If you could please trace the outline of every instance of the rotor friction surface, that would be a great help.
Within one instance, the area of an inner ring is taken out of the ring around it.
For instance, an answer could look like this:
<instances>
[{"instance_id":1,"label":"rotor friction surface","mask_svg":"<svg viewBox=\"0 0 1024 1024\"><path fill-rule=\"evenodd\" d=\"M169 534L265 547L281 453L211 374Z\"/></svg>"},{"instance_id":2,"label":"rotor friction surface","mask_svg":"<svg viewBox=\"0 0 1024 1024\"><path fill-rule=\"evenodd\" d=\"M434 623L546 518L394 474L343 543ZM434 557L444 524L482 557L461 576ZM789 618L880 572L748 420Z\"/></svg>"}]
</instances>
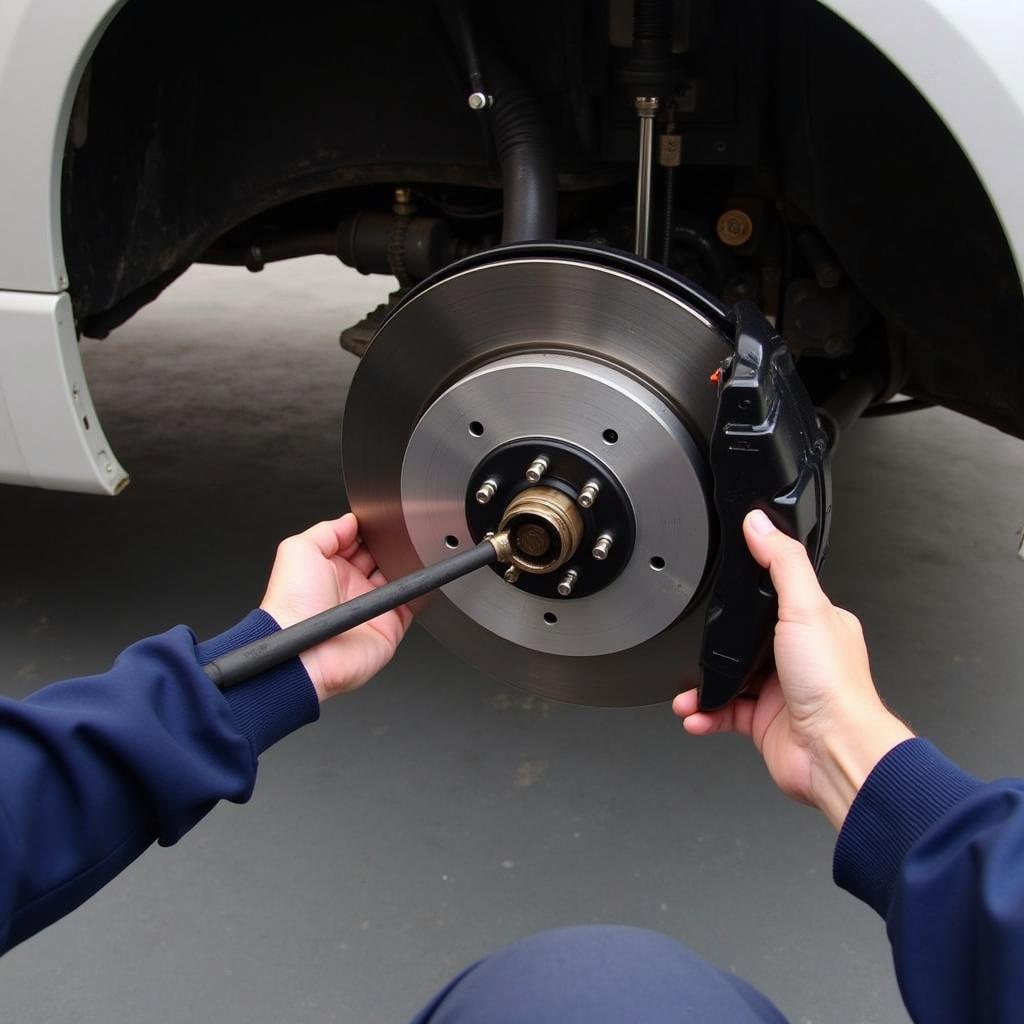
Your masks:
<instances>
[{"instance_id":1,"label":"rotor friction surface","mask_svg":"<svg viewBox=\"0 0 1024 1024\"><path fill-rule=\"evenodd\" d=\"M349 502L360 519L361 533L385 576L393 579L423 566L410 538L402 503L402 468L409 440L422 414L447 387L482 365L515 353L571 353L615 363L644 380L674 406L687 423L703 456L714 417L716 394L707 377L729 352L728 340L695 309L667 291L621 271L565 258L532 257L504 260L454 273L415 295L380 329L354 377L344 417L343 456ZM701 603L664 631L629 649L586 657L541 652L501 638L462 612L442 592L422 601L418 620L446 646L483 671L546 698L596 706L632 706L658 702L695 683L704 609Z\"/></svg>"}]
</instances>

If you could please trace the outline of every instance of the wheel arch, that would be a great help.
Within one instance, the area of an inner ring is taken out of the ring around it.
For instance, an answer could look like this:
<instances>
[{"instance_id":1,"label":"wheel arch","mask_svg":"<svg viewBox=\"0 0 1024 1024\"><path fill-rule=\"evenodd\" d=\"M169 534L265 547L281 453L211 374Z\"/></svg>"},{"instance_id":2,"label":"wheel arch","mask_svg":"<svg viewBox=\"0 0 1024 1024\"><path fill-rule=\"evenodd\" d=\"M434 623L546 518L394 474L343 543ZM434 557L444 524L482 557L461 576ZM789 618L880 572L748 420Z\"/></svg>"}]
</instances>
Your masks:
<instances>
[{"instance_id":1,"label":"wheel arch","mask_svg":"<svg viewBox=\"0 0 1024 1024\"><path fill-rule=\"evenodd\" d=\"M0 247L0 289L54 293L68 288L68 278L64 257L61 220L61 182L65 148L74 101L90 57L125 0L76 0L72 5L59 0L9 0L0 14L0 134L6 150L4 187L0 191L0 218L8 243Z\"/></svg>"},{"instance_id":2,"label":"wheel arch","mask_svg":"<svg viewBox=\"0 0 1024 1024\"><path fill-rule=\"evenodd\" d=\"M985 5L956 0L909 0L885 4L872 0L819 0L868 40L910 81L938 114L966 156L1000 220L1012 252L1019 277L1024 281L1024 191L1020 190L1021 164L1005 158L1009 140L1024 136L1024 69L1016 44L1024 27L1024 8L1003 8L997 19L989 16Z\"/></svg>"}]
</instances>

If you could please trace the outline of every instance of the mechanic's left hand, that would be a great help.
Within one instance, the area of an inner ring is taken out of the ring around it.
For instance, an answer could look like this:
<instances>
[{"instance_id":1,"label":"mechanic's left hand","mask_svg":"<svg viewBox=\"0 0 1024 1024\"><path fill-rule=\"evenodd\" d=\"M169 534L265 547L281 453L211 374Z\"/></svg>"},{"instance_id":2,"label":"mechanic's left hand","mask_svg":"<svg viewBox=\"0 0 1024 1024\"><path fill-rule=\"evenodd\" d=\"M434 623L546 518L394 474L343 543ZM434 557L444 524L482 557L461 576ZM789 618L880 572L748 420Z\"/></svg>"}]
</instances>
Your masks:
<instances>
[{"instance_id":1,"label":"mechanic's left hand","mask_svg":"<svg viewBox=\"0 0 1024 1024\"><path fill-rule=\"evenodd\" d=\"M282 628L370 591L386 582L369 552L360 542L356 517L350 513L336 520L318 523L303 533L287 538L279 545L266 592L260 607L274 618ZM412 612L406 605L315 646L300 656L321 702L332 696L358 689L389 662L412 620Z\"/></svg>"}]
</instances>

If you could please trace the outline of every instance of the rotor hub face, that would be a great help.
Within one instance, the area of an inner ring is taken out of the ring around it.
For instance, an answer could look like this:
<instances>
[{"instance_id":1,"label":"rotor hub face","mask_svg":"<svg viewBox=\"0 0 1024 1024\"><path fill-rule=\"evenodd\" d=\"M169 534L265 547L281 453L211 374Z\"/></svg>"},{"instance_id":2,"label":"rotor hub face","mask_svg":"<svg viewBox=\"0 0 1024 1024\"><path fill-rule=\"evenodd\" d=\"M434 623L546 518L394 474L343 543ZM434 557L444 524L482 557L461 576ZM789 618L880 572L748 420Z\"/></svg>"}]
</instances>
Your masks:
<instances>
[{"instance_id":1,"label":"rotor hub face","mask_svg":"<svg viewBox=\"0 0 1024 1024\"><path fill-rule=\"evenodd\" d=\"M483 483L466 496L466 520L475 541L494 530L496 516L498 531L513 526L515 542L523 511L529 516L531 492L536 488L522 472L541 457L547 463L543 484L557 489L576 510L580 526L571 554L577 556L586 568L569 566L577 574L567 595L557 589L562 578L552 575L553 569L529 564L530 553L516 565L522 570L510 585L541 597L576 600L598 592L618 577L631 555L635 531L635 518L626 492L605 465L578 448L549 438L534 438L510 442L489 453L472 476ZM506 567L498 566L493 570L504 578ZM539 516L546 528L548 515ZM528 521L521 532L526 533L531 525ZM559 564L566 564L568 554Z\"/></svg>"},{"instance_id":2,"label":"rotor hub face","mask_svg":"<svg viewBox=\"0 0 1024 1024\"><path fill-rule=\"evenodd\" d=\"M510 584L497 572L482 570L417 603L418 621L448 647L482 670L544 697L599 706L632 706L664 700L695 683L705 605L702 584L715 543L706 455L717 395L707 378L731 350L727 334L665 277L653 282L625 256L600 264L564 253L556 256L494 256L494 261L457 270L412 295L378 331L354 378L345 413L343 447L347 491L364 539L386 577L395 578L464 548L498 526L509 504L532 488L552 487L575 504L581 523L578 537L569 529L571 554L549 573L524 571ZM521 552L541 562L562 540L545 515L538 531L521 530ZM602 559L593 553L609 521L613 538ZM560 587L570 569L578 572L574 584ZM549 464L540 471L531 463L544 454ZM597 494L581 492L597 479Z\"/></svg>"},{"instance_id":3,"label":"rotor hub face","mask_svg":"<svg viewBox=\"0 0 1024 1024\"><path fill-rule=\"evenodd\" d=\"M504 495L535 486L524 475L536 458L549 463L539 482L558 487L574 507L586 482L597 479L616 480L622 497L610 486L598 489L574 553L526 585L525 572L514 585L494 573L479 572L447 586L443 593L465 615L495 635L532 650L573 657L594 657L632 648L664 630L684 612L700 585L708 556L709 524L702 478L702 456L677 415L657 394L619 369L593 359L554 353L509 356L484 366L456 382L434 401L414 429L404 457L401 488L404 519L412 542L424 564L436 560L449 547L466 548L482 538L481 523L494 532L501 526ZM523 439L536 439L513 447L528 453L520 468L520 480L503 478L490 470L490 454ZM557 477L550 441L573 447L600 470ZM475 531L466 516L467 496L488 479L498 482L490 520L478 515ZM611 579L604 559L592 557L599 536L611 535L610 557L619 543L630 552ZM574 598L558 594L557 586L569 571L576 572L575 585L585 585L592 572L604 585ZM538 560L566 543L545 536L540 525L526 521L527 543L538 542Z\"/></svg>"}]
</instances>

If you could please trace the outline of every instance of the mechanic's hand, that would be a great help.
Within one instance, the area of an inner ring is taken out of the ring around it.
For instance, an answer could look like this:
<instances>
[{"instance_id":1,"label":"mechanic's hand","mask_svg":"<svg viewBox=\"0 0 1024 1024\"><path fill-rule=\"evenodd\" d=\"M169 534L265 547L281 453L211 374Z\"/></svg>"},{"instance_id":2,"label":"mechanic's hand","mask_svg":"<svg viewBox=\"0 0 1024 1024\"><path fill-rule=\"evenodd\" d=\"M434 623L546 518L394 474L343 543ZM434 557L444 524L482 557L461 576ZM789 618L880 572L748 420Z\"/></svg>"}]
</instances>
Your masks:
<instances>
[{"instance_id":1,"label":"mechanic's hand","mask_svg":"<svg viewBox=\"0 0 1024 1024\"><path fill-rule=\"evenodd\" d=\"M285 539L279 546L266 592L260 607L274 618L282 628L372 590L386 582L359 538L356 517L350 513L336 520L319 523L302 533ZM300 658L311 678L320 701L358 688L389 662L412 619L412 613L407 606L402 606L304 652Z\"/></svg>"},{"instance_id":2,"label":"mechanic's hand","mask_svg":"<svg viewBox=\"0 0 1024 1024\"><path fill-rule=\"evenodd\" d=\"M740 698L713 712L699 712L697 690L681 693L673 702L673 712L683 719L684 728L694 736L733 731L750 737L763 757L774 781L788 796L821 809L837 829L841 826L856 794L874 766L892 748L914 734L885 708L874 687L861 625L854 615L833 605L821 589L803 545L775 528L763 511L750 512L742 527L748 547L759 564L768 569L779 598L779 618L774 637L775 669L764 681L755 700Z\"/></svg>"}]
</instances>

